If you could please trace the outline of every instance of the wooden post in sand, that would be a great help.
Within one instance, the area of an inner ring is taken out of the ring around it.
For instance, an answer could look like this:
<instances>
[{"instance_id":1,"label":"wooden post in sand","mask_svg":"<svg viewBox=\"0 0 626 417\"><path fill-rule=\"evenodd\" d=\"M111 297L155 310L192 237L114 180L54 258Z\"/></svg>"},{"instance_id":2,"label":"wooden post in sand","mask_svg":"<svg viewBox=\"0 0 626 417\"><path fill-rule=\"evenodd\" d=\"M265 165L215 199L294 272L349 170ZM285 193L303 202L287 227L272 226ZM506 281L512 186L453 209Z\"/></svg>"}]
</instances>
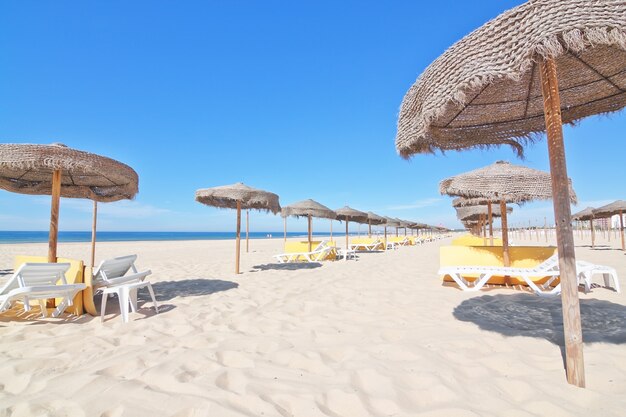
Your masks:
<instances>
[{"instance_id":1,"label":"wooden post in sand","mask_svg":"<svg viewBox=\"0 0 626 417\"><path fill-rule=\"evenodd\" d=\"M330 239L332 242L333 238L333 232L332 228L333 224L333 220L331 218L330 223Z\"/></svg>"},{"instance_id":2,"label":"wooden post in sand","mask_svg":"<svg viewBox=\"0 0 626 417\"><path fill-rule=\"evenodd\" d=\"M308 251L311 252L312 250L312 224L311 215L309 214L307 218L308 219L307 224L308 222Z\"/></svg>"},{"instance_id":3,"label":"wooden post in sand","mask_svg":"<svg viewBox=\"0 0 626 417\"><path fill-rule=\"evenodd\" d=\"M346 235L345 239L346 241L346 245L345 250L346 248L346 253L344 257L344 260L347 260L347 252L349 248L349 228L348 224L349 222L346 217L345 223L346 221Z\"/></svg>"},{"instance_id":4,"label":"wooden post in sand","mask_svg":"<svg viewBox=\"0 0 626 417\"><path fill-rule=\"evenodd\" d=\"M591 218L590 221L591 240L592 246L592 250L595 246L595 233L593 221L593 218Z\"/></svg>"},{"instance_id":5,"label":"wooden post in sand","mask_svg":"<svg viewBox=\"0 0 626 417\"><path fill-rule=\"evenodd\" d=\"M240 242L241 220L241 202L239 199L237 202L237 213L236 236L236 258L235 273L238 274L240 273Z\"/></svg>"},{"instance_id":6,"label":"wooden post in sand","mask_svg":"<svg viewBox=\"0 0 626 417\"><path fill-rule=\"evenodd\" d=\"M501 200L500 203L501 219L502 229L503 255L503 262L505 267L509 267L510 265L509 247L508 238L508 228L507 219L506 204L504 200Z\"/></svg>"},{"instance_id":7,"label":"wooden post in sand","mask_svg":"<svg viewBox=\"0 0 626 417\"><path fill-rule=\"evenodd\" d=\"M494 246L493 233L493 224L492 209L492 205L490 200L488 203L488 216L489 228L490 246Z\"/></svg>"},{"instance_id":8,"label":"wooden post in sand","mask_svg":"<svg viewBox=\"0 0 626 417\"><path fill-rule=\"evenodd\" d=\"M51 203L51 210L48 255L48 263L56 263L57 259L58 226L60 201L61 181L61 170L54 170L52 176Z\"/></svg>"},{"instance_id":9,"label":"wooden post in sand","mask_svg":"<svg viewBox=\"0 0 626 417\"><path fill-rule=\"evenodd\" d=\"M246 210L246 253L250 252L249 251L249 210Z\"/></svg>"},{"instance_id":10,"label":"wooden post in sand","mask_svg":"<svg viewBox=\"0 0 626 417\"><path fill-rule=\"evenodd\" d=\"M575 249L571 222L570 199L563 138L561 111L556 62L551 57L540 62L540 74L542 93L544 101L544 113L547 136L557 237L557 246L558 250L565 345L565 359L567 379L569 383L581 387L585 387L585 380L582 333L578 292L578 281L576 271Z\"/></svg>"},{"instance_id":11,"label":"wooden post in sand","mask_svg":"<svg viewBox=\"0 0 626 417\"><path fill-rule=\"evenodd\" d=\"M284 244L286 244L287 234L287 221L286 217L282 218L284 219Z\"/></svg>"},{"instance_id":12,"label":"wooden post in sand","mask_svg":"<svg viewBox=\"0 0 626 417\"><path fill-rule=\"evenodd\" d=\"M624 214L621 209L619 212L619 227L620 235L622 238L622 250L625 251L626 251L626 246L624 246Z\"/></svg>"},{"instance_id":13,"label":"wooden post in sand","mask_svg":"<svg viewBox=\"0 0 626 417\"><path fill-rule=\"evenodd\" d=\"M95 253L96 239L97 217L97 201L93 200L93 209L92 228L91 251L91 258L90 260L91 262L92 274L94 269L95 263Z\"/></svg>"}]
</instances>

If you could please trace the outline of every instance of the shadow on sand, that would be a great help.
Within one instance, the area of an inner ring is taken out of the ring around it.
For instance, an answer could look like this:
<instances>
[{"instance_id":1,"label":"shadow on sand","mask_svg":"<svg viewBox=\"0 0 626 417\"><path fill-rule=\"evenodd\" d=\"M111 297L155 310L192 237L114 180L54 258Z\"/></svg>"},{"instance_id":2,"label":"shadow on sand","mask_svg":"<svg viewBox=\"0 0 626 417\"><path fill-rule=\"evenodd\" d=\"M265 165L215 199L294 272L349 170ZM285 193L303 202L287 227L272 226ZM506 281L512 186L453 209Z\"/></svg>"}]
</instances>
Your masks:
<instances>
[{"instance_id":1,"label":"shadow on sand","mask_svg":"<svg viewBox=\"0 0 626 417\"><path fill-rule=\"evenodd\" d=\"M237 283L229 281L211 279L196 278L176 281L166 281L151 283L156 296L157 302L167 301L177 297L199 296L208 295L218 292L230 290L238 287ZM138 301L151 303L150 297L147 291L141 290L138 295Z\"/></svg>"},{"instance_id":2,"label":"shadow on sand","mask_svg":"<svg viewBox=\"0 0 626 417\"><path fill-rule=\"evenodd\" d=\"M302 270L319 268L323 265L318 262L314 262L306 263L302 262L300 263L285 263L281 264L277 263L257 265L253 266L251 272L255 272L271 270Z\"/></svg>"},{"instance_id":3,"label":"shadow on sand","mask_svg":"<svg viewBox=\"0 0 626 417\"><path fill-rule=\"evenodd\" d=\"M560 297L540 297L529 294L516 294L514 295L486 295L472 298L464 301L454 309L453 315L456 319L477 324L481 329L499 333L505 336L525 336L545 339L559 346L564 350L563 321ZM599 343L626 344L626 306L596 299L585 299L580 301L583 338L585 343Z\"/></svg>"}]
</instances>

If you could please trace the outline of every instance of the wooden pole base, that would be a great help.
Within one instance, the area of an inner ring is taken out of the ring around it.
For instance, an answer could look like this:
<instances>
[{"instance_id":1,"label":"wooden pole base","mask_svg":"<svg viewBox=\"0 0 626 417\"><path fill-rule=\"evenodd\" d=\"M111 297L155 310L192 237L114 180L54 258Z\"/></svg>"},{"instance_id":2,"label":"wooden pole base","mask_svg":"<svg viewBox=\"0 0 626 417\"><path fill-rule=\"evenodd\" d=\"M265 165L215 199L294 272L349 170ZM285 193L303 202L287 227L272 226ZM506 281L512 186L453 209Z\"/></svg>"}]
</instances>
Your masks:
<instances>
[{"instance_id":1,"label":"wooden pole base","mask_svg":"<svg viewBox=\"0 0 626 417\"><path fill-rule=\"evenodd\" d=\"M542 60L540 67L540 73L549 155L558 249L561 287L561 293L564 329L567 379L569 383L581 387L585 386L583 347L576 267L574 239L571 222L570 199L563 138L559 91L556 62L552 59Z\"/></svg>"}]
</instances>

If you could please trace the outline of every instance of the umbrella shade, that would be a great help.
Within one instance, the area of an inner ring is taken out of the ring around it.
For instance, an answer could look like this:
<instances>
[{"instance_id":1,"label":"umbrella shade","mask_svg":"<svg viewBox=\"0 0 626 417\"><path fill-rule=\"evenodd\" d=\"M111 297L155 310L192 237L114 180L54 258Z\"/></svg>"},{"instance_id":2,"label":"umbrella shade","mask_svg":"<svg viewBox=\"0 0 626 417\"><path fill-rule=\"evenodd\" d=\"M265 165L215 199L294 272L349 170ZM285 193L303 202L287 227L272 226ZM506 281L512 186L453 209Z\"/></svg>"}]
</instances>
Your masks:
<instances>
[{"instance_id":1,"label":"umbrella shade","mask_svg":"<svg viewBox=\"0 0 626 417\"><path fill-rule=\"evenodd\" d=\"M122 163L106 157L70 148L62 144L56 144L47 145L29 144L0 144L0 189L23 194L40 195L50 195L52 191L52 180L54 171L61 171L60 181L61 185L60 192L62 197L77 198L85 198L100 202L108 202L126 199L132 199L138 191L138 175L133 169Z\"/></svg>"},{"instance_id":2,"label":"umbrella shade","mask_svg":"<svg viewBox=\"0 0 626 417\"><path fill-rule=\"evenodd\" d=\"M617 200L617 201L593 210L593 217L597 218L608 217L626 212L626 201L622 200Z\"/></svg>"},{"instance_id":3,"label":"umbrella shade","mask_svg":"<svg viewBox=\"0 0 626 417\"><path fill-rule=\"evenodd\" d=\"M539 64L542 59L552 59L556 62L560 92L562 122L571 123L586 116L619 110L626 105L626 74L623 70L626 65L626 10L622 0L603 0L590 2L585 0L531 0L502 14L465 37L451 47L425 70L405 95L399 115L396 148L402 156L407 157L414 153L431 152L435 149L456 149L506 144L521 152L525 142L536 138L535 133L545 131L544 113Z\"/></svg>"},{"instance_id":4,"label":"umbrella shade","mask_svg":"<svg viewBox=\"0 0 626 417\"><path fill-rule=\"evenodd\" d=\"M285 218L289 216L302 217L308 217L308 235L309 251L311 251L312 230L311 217L324 218L334 220L337 216L335 212L327 207L311 199L300 201L282 208L281 212L281 216Z\"/></svg>"},{"instance_id":5,"label":"umbrella shade","mask_svg":"<svg viewBox=\"0 0 626 417\"><path fill-rule=\"evenodd\" d=\"M468 206L466 207L459 207L455 208L457 213L457 219L464 221L478 221L481 216L488 216L488 208L485 206ZM501 210L499 206L494 206L492 209L492 217L501 217ZM507 207L507 213L510 213L514 210L510 207Z\"/></svg>"},{"instance_id":6,"label":"umbrella shade","mask_svg":"<svg viewBox=\"0 0 626 417\"><path fill-rule=\"evenodd\" d=\"M594 211L595 209L591 207L588 207L572 215L572 219L574 220L585 221L590 220L594 218Z\"/></svg>"},{"instance_id":7,"label":"umbrella shade","mask_svg":"<svg viewBox=\"0 0 626 417\"><path fill-rule=\"evenodd\" d=\"M240 183L230 185L222 186L197 190L195 194L195 200L203 204L220 208L233 208L237 210L236 237L235 273L239 275L240 265L240 243L241 221L241 209L253 209L271 212L275 214L281 211L278 195L273 193L253 188Z\"/></svg>"},{"instance_id":8,"label":"umbrella shade","mask_svg":"<svg viewBox=\"0 0 626 417\"><path fill-rule=\"evenodd\" d=\"M386 221L386 226L393 227L401 227L401 222L397 219L392 218L388 217L385 217Z\"/></svg>"},{"instance_id":9,"label":"umbrella shade","mask_svg":"<svg viewBox=\"0 0 626 417\"><path fill-rule=\"evenodd\" d=\"M458 197L452 200L452 206L454 207L479 206L487 205L490 203L497 204L501 201L499 199L479 198L470 198ZM511 199L505 199L505 202L511 203L514 201L508 201ZM522 204L521 202L516 204Z\"/></svg>"},{"instance_id":10,"label":"umbrella shade","mask_svg":"<svg viewBox=\"0 0 626 417\"><path fill-rule=\"evenodd\" d=\"M254 209L264 211L268 211L276 214L281 211L278 195L262 190L253 188L241 183L238 183L230 185L222 186L197 190L195 194L195 200L203 204L220 208L229 208L236 209L239 203L241 209Z\"/></svg>"},{"instance_id":11,"label":"umbrella shade","mask_svg":"<svg viewBox=\"0 0 626 417\"><path fill-rule=\"evenodd\" d=\"M349 232L349 228L348 223L351 221L358 223L367 223L368 217L367 213L353 209L348 206L343 206L345 207L335 210L337 214L337 219L342 220L346 222L346 250L349 249L349 238L348 234Z\"/></svg>"},{"instance_id":12,"label":"umbrella shade","mask_svg":"<svg viewBox=\"0 0 626 417\"><path fill-rule=\"evenodd\" d=\"M291 204L282 208L281 213L282 217L292 216L299 217L306 217L310 216L319 218L336 219L337 215L333 210L311 199L308 199Z\"/></svg>"},{"instance_id":13,"label":"umbrella shade","mask_svg":"<svg viewBox=\"0 0 626 417\"><path fill-rule=\"evenodd\" d=\"M133 198L138 191L138 175L133 169L122 163L106 157L70 148L59 143L49 145L29 144L0 144L0 188L17 193L35 195L52 195L52 203L48 258L48 262L56 262L59 206L61 196L72 198L86 198L98 202L109 202ZM95 241L92 236L92 265L94 253L93 245ZM94 206L94 223L93 230L95 234L95 203Z\"/></svg>"},{"instance_id":14,"label":"umbrella shade","mask_svg":"<svg viewBox=\"0 0 626 417\"><path fill-rule=\"evenodd\" d=\"M440 184L440 194L470 198L482 198L496 202L503 200L507 203L513 202L517 203L534 200L545 200L552 199L551 178L550 173L522 166L514 165L504 161L499 161L491 165L443 180ZM571 203L577 203L577 197L571 185L571 180L568 180L569 184Z\"/></svg>"},{"instance_id":15,"label":"umbrella shade","mask_svg":"<svg viewBox=\"0 0 626 417\"><path fill-rule=\"evenodd\" d=\"M380 225L385 223L388 221L382 216L380 216L370 211L371 212L367 212L367 220L369 224L374 225Z\"/></svg>"}]
</instances>

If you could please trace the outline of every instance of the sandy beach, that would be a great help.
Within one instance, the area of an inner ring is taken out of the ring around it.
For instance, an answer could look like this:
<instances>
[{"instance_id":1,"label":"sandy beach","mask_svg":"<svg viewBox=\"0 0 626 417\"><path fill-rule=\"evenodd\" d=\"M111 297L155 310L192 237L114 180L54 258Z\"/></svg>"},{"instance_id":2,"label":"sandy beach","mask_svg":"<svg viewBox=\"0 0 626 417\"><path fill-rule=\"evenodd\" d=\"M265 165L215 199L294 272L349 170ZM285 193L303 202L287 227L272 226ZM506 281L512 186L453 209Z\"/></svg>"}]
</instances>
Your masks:
<instances>
[{"instance_id":1,"label":"sandy beach","mask_svg":"<svg viewBox=\"0 0 626 417\"><path fill-rule=\"evenodd\" d=\"M562 327L559 298L541 298L524 291L497 287L471 294L443 284L437 275L439 247L450 239L383 253L361 254L358 260L294 265L275 265L271 256L282 251L282 239L251 240L249 254L243 249L240 276L233 274L234 241L196 241L103 243L98 246L97 259L137 253L139 269L152 269L151 279L162 311L156 316L146 293L141 293L140 309L127 324L122 324L116 300L109 301L110 311L104 324L92 316L44 320L12 310L0 316L2 351L0 358L0 416L481 416L622 416L626 407L626 301L623 295L598 286L589 294L580 293L584 333L587 389L567 385L561 357ZM626 289L626 255L614 244L592 251L584 241L576 248L578 258L615 267ZM0 269L12 268L14 254L46 254L47 244L0 245ZM60 244L59 256L88 259L89 243Z\"/></svg>"}]
</instances>

